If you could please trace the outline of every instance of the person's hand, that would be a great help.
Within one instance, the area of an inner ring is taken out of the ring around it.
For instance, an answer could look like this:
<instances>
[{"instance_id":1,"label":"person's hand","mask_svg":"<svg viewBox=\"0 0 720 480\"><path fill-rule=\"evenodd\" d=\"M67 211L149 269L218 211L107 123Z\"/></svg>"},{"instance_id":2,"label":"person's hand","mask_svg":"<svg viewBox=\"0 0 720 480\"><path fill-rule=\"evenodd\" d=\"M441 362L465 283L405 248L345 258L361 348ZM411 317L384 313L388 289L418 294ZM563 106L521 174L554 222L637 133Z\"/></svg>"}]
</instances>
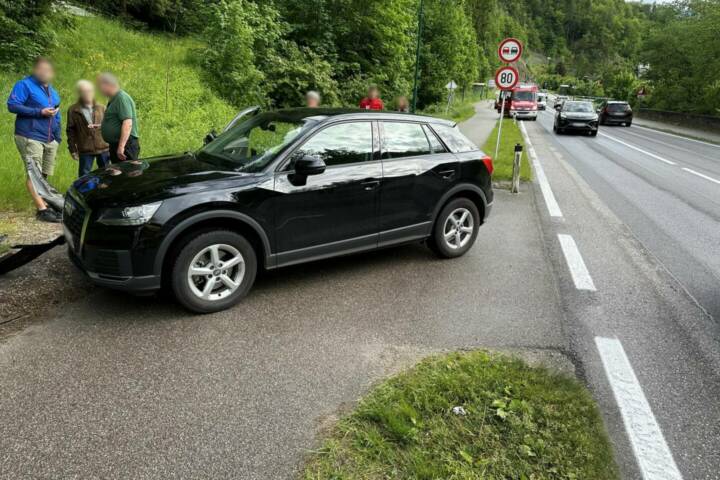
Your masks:
<instances>
[{"instance_id":1,"label":"person's hand","mask_svg":"<svg viewBox=\"0 0 720 480\"><path fill-rule=\"evenodd\" d=\"M70 154L72 155L71 156L75 161L79 161L79 153L75 152Z\"/></svg>"},{"instance_id":2,"label":"person's hand","mask_svg":"<svg viewBox=\"0 0 720 480\"><path fill-rule=\"evenodd\" d=\"M49 107L41 110L41 115L45 117L51 117L57 114L58 109Z\"/></svg>"},{"instance_id":3,"label":"person's hand","mask_svg":"<svg viewBox=\"0 0 720 480\"><path fill-rule=\"evenodd\" d=\"M119 160L124 161L127 159L127 158L124 152L124 146L119 146L117 150L117 156Z\"/></svg>"}]
</instances>

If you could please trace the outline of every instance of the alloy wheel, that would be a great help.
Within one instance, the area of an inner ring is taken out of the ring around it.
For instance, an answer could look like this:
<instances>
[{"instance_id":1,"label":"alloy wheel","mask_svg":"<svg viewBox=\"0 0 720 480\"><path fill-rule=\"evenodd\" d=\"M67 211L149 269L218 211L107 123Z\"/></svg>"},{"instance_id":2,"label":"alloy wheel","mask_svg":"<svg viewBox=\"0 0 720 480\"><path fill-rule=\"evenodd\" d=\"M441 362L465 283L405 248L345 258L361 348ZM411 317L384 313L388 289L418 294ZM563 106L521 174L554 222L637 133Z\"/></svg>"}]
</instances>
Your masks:
<instances>
[{"instance_id":1,"label":"alloy wheel","mask_svg":"<svg viewBox=\"0 0 720 480\"><path fill-rule=\"evenodd\" d=\"M217 301L232 295L240 286L245 274L245 261L239 250L232 246L225 244L215 244L202 249L193 259L188 269L187 280L193 294L204 300Z\"/></svg>"},{"instance_id":2,"label":"alloy wheel","mask_svg":"<svg viewBox=\"0 0 720 480\"><path fill-rule=\"evenodd\" d=\"M474 229L474 221L472 213L466 208L457 208L448 217L445 222L443 230L443 237L448 248L455 250L463 247L471 240Z\"/></svg>"}]
</instances>

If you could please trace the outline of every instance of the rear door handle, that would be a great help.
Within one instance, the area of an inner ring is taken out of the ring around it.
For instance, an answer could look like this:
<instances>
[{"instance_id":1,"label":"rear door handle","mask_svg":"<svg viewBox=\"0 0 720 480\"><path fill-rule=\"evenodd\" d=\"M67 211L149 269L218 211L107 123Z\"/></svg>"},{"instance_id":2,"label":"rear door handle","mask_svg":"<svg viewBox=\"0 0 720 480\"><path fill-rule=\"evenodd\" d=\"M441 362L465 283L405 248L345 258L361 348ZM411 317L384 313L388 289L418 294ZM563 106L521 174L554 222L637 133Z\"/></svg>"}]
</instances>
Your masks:
<instances>
[{"instance_id":1,"label":"rear door handle","mask_svg":"<svg viewBox=\"0 0 720 480\"><path fill-rule=\"evenodd\" d=\"M372 191L380 185L380 181L378 180L372 180L363 182L362 183L364 190L368 191Z\"/></svg>"},{"instance_id":2,"label":"rear door handle","mask_svg":"<svg viewBox=\"0 0 720 480\"><path fill-rule=\"evenodd\" d=\"M445 170L447 171L443 171L439 172L440 176L445 179L448 180L452 179L455 175L455 170Z\"/></svg>"}]
</instances>

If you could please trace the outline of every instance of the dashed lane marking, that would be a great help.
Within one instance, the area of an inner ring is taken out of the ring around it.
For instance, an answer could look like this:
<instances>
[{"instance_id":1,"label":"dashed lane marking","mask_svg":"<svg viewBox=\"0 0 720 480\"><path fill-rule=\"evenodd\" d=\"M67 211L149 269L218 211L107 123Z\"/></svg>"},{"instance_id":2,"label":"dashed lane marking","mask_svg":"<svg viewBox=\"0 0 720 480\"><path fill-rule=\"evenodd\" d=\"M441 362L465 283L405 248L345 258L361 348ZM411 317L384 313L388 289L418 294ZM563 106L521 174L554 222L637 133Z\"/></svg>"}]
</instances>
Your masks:
<instances>
[{"instance_id":1,"label":"dashed lane marking","mask_svg":"<svg viewBox=\"0 0 720 480\"><path fill-rule=\"evenodd\" d=\"M621 144L627 147L642 153L665 163L669 165L677 165L675 162L671 161L652 153L634 146L609 135L599 132L599 135Z\"/></svg>"},{"instance_id":2,"label":"dashed lane marking","mask_svg":"<svg viewBox=\"0 0 720 480\"><path fill-rule=\"evenodd\" d=\"M717 184L720 184L720 180L714 178L701 173L691 169L690 168L682 167L682 170L707 180L713 182Z\"/></svg>"},{"instance_id":3,"label":"dashed lane marking","mask_svg":"<svg viewBox=\"0 0 720 480\"><path fill-rule=\"evenodd\" d=\"M717 148L720 148L719 144L704 141L691 138L654 129L635 124L634 127L660 134L668 136L673 137L687 141L701 144Z\"/></svg>"},{"instance_id":4,"label":"dashed lane marking","mask_svg":"<svg viewBox=\"0 0 720 480\"><path fill-rule=\"evenodd\" d=\"M565 234L558 234L558 238L570 272L577 290L596 291L596 288L580 252L572 236Z\"/></svg>"},{"instance_id":5,"label":"dashed lane marking","mask_svg":"<svg viewBox=\"0 0 720 480\"><path fill-rule=\"evenodd\" d=\"M682 480L681 474L675 462L638 380L620 341L612 338L595 337L595 341L603 366L617 403L636 459L644 480Z\"/></svg>"}]
</instances>

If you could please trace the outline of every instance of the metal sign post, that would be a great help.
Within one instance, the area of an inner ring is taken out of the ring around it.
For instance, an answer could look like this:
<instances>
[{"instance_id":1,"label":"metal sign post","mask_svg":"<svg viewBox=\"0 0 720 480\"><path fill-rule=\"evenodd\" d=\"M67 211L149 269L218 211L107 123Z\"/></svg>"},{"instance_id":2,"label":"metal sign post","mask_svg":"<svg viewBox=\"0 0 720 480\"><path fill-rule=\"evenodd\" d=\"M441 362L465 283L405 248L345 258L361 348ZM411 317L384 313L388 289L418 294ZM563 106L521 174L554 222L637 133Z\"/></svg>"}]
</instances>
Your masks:
<instances>
[{"instance_id":1,"label":"metal sign post","mask_svg":"<svg viewBox=\"0 0 720 480\"><path fill-rule=\"evenodd\" d=\"M454 93L457 88L457 84L453 81L452 80L446 85L446 89L448 89L449 93L448 98L448 102L446 108L446 115L449 111L449 109L453 99L454 99Z\"/></svg>"},{"instance_id":2,"label":"metal sign post","mask_svg":"<svg viewBox=\"0 0 720 480\"><path fill-rule=\"evenodd\" d=\"M497 70L495 77L495 84L501 91L506 92L512 89L518 83L519 75L516 68L509 66L505 66ZM500 116L500 123L498 131L495 154L494 158L497 159L499 151L499 146L505 109L506 99L503 94L502 98Z\"/></svg>"}]
</instances>

